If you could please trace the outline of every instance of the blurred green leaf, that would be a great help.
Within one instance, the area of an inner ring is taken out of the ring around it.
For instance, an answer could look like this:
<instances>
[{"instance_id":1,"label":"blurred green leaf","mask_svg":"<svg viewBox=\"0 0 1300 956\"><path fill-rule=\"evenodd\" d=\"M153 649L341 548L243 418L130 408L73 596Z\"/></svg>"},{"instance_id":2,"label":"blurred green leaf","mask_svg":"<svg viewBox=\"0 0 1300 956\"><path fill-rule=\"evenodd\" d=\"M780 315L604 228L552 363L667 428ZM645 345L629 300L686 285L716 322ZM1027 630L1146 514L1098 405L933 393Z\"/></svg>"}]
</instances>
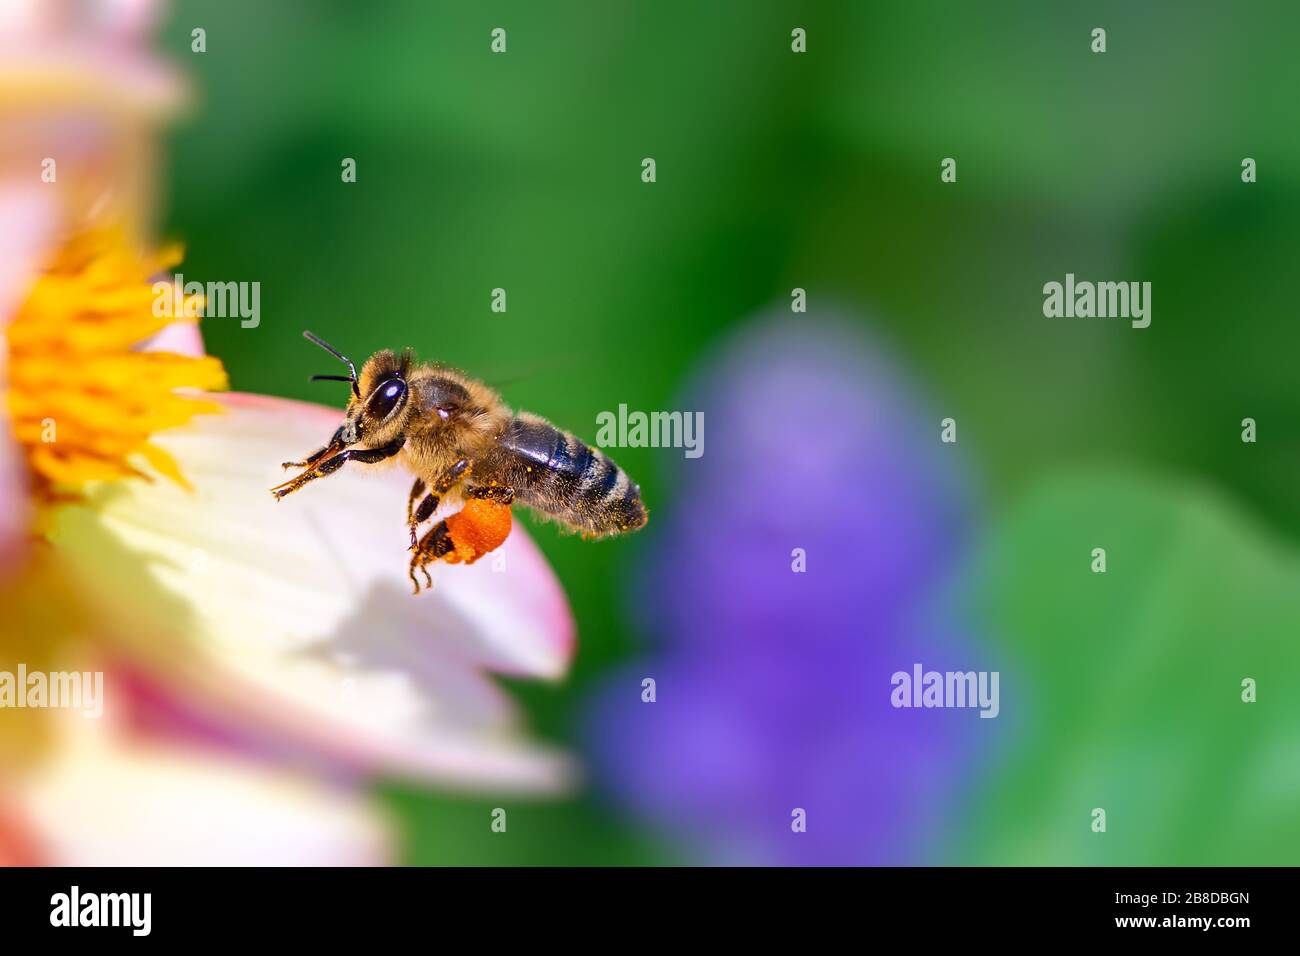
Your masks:
<instances>
[{"instance_id":1,"label":"blurred green leaf","mask_svg":"<svg viewBox=\"0 0 1300 956\"><path fill-rule=\"evenodd\" d=\"M669 865L680 862L648 836L636 836L617 824L602 809L588 802L553 803L502 797L484 800L429 795L412 790L394 787L385 791L386 803L404 819L406 864L419 865L484 866L628 866ZM494 811L504 810L505 832L493 831Z\"/></svg>"},{"instance_id":2,"label":"blurred green leaf","mask_svg":"<svg viewBox=\"0 0 1300 956\"><path fill-rule=\"evenodd\" d=\"M819 104L826 117L862 148L922 159L937 181L940 157L958 158L958 182L980 182L997 190L1008 204L1047 201L1084 220L1130 217L1134 209L1186 188L1237 178L1242 156L1268 157L1274 179L1293 191L1300 182L1300 135L1293 120L1292 92L1300 78L1300 60L1291 53L1296 6L1283 0L1262 0L1230 6L1147 3L1046 4L1029 0L989 5L946 2L845 5L834 36L808 40L854 54L837 57L838 70ZM1106 53L1091 52L1092 29L1107 30Z\"/></svg>"},{"instance_id":3,"label":"blurred green leaf","mask_svg":"<svg viewBox=\"0 0 1300 956\"><path fill-rule=\"evenodd\" d=\"M1198 486L1116 475L1067 478L1044 486L1010 514L981 557L975 586L981 614L1006 653L1002 682L1002 719L1013 721L1019 739L1003 758L986 769L990 777L973 807L963 859L983 864L1231 865L1295 864L1300 855L1300 671L1293 646L1300 631L1300 564L1295 553L1222 498ZM1258 683L1258 702L1242 702L1242 679L1250 676ZM1107 832L1091 832L1091 810L1106 809ZM1107 571L1092 573L1092 548L1106 548Z\"/></svg>"}]
</instances>

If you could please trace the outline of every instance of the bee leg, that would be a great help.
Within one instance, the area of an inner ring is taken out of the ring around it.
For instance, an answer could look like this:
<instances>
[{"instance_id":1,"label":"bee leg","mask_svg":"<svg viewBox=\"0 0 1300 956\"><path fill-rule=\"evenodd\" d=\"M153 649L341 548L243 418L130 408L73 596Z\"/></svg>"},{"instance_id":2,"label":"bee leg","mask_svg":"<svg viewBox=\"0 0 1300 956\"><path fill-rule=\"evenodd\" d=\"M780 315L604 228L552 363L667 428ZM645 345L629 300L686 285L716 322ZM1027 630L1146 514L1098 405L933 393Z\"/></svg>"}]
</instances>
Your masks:
<instances>
[{"instance_id":1,"label":"bee leg","mask_svg":"<svg viewBox=\"0 0 1300 956\"><path fill-rule=\"evenodd\" d=\"M430 575L426 567L419 563L419 555L412 558L408 573L408 575L413 584L413 594L418 595L421 590L421 586L416 576L417 569L422 572L425 578L427 588L432 589L433 583Z\"/></svg>"},{"instance_id":2,"label":"bee leg","mask_svg":"<svg viewBox=\"0 0 1300 956\"><path fill-rule=\"evenodd\" d=\"M408 498L407 515L409 522L413 515L416 501L424 492L426 488L425 480L417 477L413 485Z\"/></svg>"},{"instance_id":3,"label":"bee leg","mask_svg":"<svg viewBox=\"0 0 1300 956\"><path fill-rule=\"evenodd\" d=\"M399 439L388 445L375 449L359 449L342 451L312 467L294 478L272 489L272 494L278 499L296 491L311 481L331 474L348 461L356 461L362 463L375 463L396 455L403 447L404 439Z\"/></svg>"},{"instance_id":4,"label":"bee leg","mask_svg":"<svg viewBox=\"0 0 1300 956\"><path fill-rule=\"evenodd\" d=\"M465 495L470 498L493 501L503 505L512 505L514 498L514 489L500 485L487 485L470 488Z\"/></svg>"},{"instance_id":5,"label":"bee leg","mask_svg":"<svg viewBox=\"0 0 1300 956\"><path fill-rule=\"evenodd\" d=\"M410 550L414 550L418 541L416 531L417 523L414 519L415 509L415 502L426 489L426 484L422 478L417 477L408 496L407 515L407 523L410 528L411 540Z\"/></svg>"},{"instance_id":6,"label":"bee leg","mask_svg":"<svg viewBox=\"0 0 1300 956\"><path fill-rule=\"evenodd\" d=\"M303 461L282 463L283 468L305 468L312 467L322 458L331 451L340 449L343 428L341 425L331 438L329 443Z\"/></svg>"},{"instance_id":7,"label":"bee leg","mask_svg":"<svg viewBox=\"0 0 1300 956\"><path fill-rule=\"evenodd\" d=\"M470 461L465 458L460 458L435 481L430 492L412 513L411 506L419 493L414 486L408 505L408 523L411 536L411 550L418 550L418 542L417 538L419 525L430 518L438 507L442 495L446 494L461 478L470 467ZM417 479L417 487L422 491L425 487L423 481Z\"/></svg>"},{"instance_id":8,"label":"bee leg","mask_svg":"<svg viewBox=\"0 0 1300 956\"><path fill-rule=\"evenodd\" d=\"M419 525L430 518L437 508L440 500L438 495L430 493L424 498L412 517L410 521L411 549L415 551L417 547L418 529Z\"/></svg>"},{"instance_id":9,"label":"bee leg","mask_svg":"<svg viewBox=\"0 0 1300 956\"><path fill-rule=\"evenodd\" d=\"M412 568L424 566L435 560L443 560L453 564L472 564L484 555L498 548L508 537L512 524L510 504L492 500L480 489L478 495L468 492L465 508L437 523L419 542L412 558ZM492 494L501 497L509 494L507 489L499 489Z\"/></svg>"},{"instance_id":10,"label":"bee leg","mask_svg":"<svg viewBox=\"0 0 1300 956\"><path fill-rule=\"evenodd\" d=\"M311 481L328 475L339 469L345 461L344 457L347 453L342 454L306 471L287 482L271 489L272 494L278 500L298 490Z\"/></svg>"},{"instance_id":11,"label":"bee leg","mask_svg":"<svg viewBox=\"0 0 1300 956\"><path fill-rule=\"evenodd\" d=\"M446 519L436 525L419 540L415 554L412 558L412 565L422 567L432 561L440 559L453 551L454 547Z\"/></svg>"},{"instance_id":12,"label":"bee leg","mask_svg":"<svg viewBox=\"0 0 1300 956\"><path fill-rule=\"evenodd\" d=\"M427 568L427 564L452 552L453 546L445 520L440 522L419 541L410 560L408 575L414 586L414 594L419 595L421 587L416 576L417 570L423 573L428 588L433 588L432 580Z\"/></svg>"}]
</instances>

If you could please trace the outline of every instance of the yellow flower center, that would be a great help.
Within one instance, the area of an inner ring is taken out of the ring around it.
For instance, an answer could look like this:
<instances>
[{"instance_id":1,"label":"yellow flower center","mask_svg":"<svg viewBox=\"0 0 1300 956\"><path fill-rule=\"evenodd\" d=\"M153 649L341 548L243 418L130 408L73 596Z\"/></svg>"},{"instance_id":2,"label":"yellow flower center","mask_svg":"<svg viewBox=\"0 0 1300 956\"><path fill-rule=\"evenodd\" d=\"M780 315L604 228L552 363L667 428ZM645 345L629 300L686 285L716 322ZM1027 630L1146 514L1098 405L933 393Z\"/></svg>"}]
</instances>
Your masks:
<instances>
[{"instance_id":1,"label":"yellow flower center","mask_svg":"<svg viewBox=\"0 0 1300 956\"><path fill-rule=\"evenodd\" d=\"M191 296L162 315L155 315L154 277L180 262L180 248L172 247L146 258L131 248L120 230L101 230L78 235L67 241L41 273L3 335L8 344L8 406L16 438L26 455L38 502L79 494L87 482L146 476L140 461L181 484L187 485L172 457L149 441L152 433L183 424L196 414L221 411L215 403L176 390L181 389L221 390L229 383L218 358L140 351L134 348L174 321L196 322L202 300Z\"/></svg>"}]
</instances>

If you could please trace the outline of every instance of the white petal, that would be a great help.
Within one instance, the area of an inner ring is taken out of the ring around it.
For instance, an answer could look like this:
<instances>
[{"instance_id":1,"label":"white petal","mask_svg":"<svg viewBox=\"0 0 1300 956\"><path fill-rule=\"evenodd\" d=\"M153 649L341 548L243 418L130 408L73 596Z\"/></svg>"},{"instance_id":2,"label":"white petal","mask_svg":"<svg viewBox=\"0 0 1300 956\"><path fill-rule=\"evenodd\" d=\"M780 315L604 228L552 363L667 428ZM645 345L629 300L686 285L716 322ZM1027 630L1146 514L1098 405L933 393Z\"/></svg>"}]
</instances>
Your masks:
<instances>
[{"instance_id":1,"label":"white petal","mask_svg":"<svg viewBox=\"0 0 1300 956\"><path fill-rule=\"evenodd\" d=\"M143 865L379 865L393 861L392 839L387 823L365 800L354 794L315 786L293 775L271 771L239 760L200 751L118 740L77 715L90 732L78 740L65 742L29 775L8 781L6 802L12 819L24 824L30 844L44 864L70 866Z\"/></svg>"},{"instance_id":2,"label":"white petal","mask_svg":"<svg viewBox=\"0 0 1300 956\"><path fill-rule=\"evenodd\" d=\"M503 547L504 570L494 571L491 555L473 566L435 566L433 593L410 594L405 507L412 476L396 469L351 464L278 503L267 490L284 478L278 462L307 455L326 441L341 419L336 410L252 396L226 395L227 415L209 416L159 439L197 489L192 495L164 481L119 483L94 494L91 511L65 511L58 541L95 564L84 571L88 582L140 601L140 585L119 578L134 562L112 556L116 547L148 556L151 579L180 600L173 615L188 614L194 654L176 655L165 662L172 679L189 679L219 697L238 692L240 708L265 727L289 733L349 764L421 776L448 784L554 788L565 783L570 769L566 758L519 742L511 703L483 671L556 678L566 669L573 647L573 622L555 576L523 530L517 527Z\"/></svg>"}]
</instances>

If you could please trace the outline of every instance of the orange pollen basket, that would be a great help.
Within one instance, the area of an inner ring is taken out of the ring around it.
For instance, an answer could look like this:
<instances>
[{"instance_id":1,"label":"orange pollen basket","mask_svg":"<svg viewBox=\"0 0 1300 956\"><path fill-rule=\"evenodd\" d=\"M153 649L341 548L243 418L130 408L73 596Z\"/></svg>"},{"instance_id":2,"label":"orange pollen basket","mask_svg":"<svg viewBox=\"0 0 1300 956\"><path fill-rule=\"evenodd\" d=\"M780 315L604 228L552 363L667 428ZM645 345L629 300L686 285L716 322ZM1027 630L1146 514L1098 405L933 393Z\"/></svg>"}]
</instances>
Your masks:
<instances>
[{"instance_id":1,"label":"orange pollen basket","mask_svg":"<svg viewBox=\"0 0 1300 956\"><path fill-rule=\"evenodd\" d=\"M494 550L506 540L512 528L511 506L488 500L471 498L467 500L462 510L447 517L448 532L455 549L443 558L450 563L472 563L485 554Z\"/></svg>"}]
</instances>

